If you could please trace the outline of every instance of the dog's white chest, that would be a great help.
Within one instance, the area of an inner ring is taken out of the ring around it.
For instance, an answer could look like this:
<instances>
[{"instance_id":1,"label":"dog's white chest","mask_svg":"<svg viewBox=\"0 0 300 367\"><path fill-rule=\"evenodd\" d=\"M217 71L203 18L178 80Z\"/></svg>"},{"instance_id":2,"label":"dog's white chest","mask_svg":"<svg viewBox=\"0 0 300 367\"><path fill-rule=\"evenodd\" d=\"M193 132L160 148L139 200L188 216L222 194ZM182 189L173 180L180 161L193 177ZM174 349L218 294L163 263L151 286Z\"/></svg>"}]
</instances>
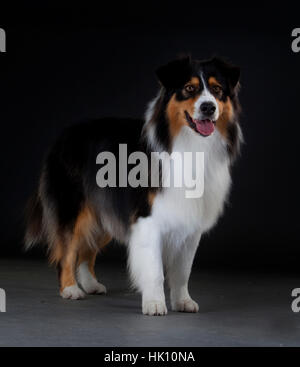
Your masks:
<instances>
[{"instance_id":1,"label":"dog's white chest","mask_svg":"<svg viewBox=\"0 0 300 367\"><path fill-rule=\"evenodd\" d=\"M162 232L181 241L195 232L200 230L202 233L210 229L216 222L223 209L224 204L231 182L228 166L228 160L224 143L220 135L217 131L211 136L204 138L197 136L188 128L183 130L174 142L173 152L204 152L204 187L203 196L196 198L186 198L186 187L174 187L164 188L162 192L156 198L153 204L152 216L159 225ZM174 175L176 174L176 164L172 167ZM195 172L192 173L196 177Z\"/></svg>"}]
</instances>

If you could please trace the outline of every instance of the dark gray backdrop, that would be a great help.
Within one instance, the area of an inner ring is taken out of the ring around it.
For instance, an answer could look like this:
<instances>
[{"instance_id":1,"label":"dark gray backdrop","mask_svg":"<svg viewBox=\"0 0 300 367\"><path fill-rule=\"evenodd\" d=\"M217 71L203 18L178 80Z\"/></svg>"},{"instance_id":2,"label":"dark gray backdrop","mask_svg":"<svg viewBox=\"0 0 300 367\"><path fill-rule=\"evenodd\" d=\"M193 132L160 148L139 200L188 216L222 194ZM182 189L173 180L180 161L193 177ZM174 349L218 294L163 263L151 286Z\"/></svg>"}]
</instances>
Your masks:
<instances>
[{"instance_id":1,"label":"dark gray backdrop","mask_svg":"<svg viewBox=\"0 0 300 367\"><path fill-rule=\"evenodd\" d=\"M1 11L0 26L7 32L7 54L0 54L1 78L1 157L1 233L0 256L22 256L22 218L25 202L35 186L43 157L48 148L64 127L83 118L105 116L142 116L147 103L155 94L158 86L154 74L155 68L182 53L189 52L196 58L206 58L215 54L227 58L242 67L241 90L242 113L241 122L246 141L240 158L233 171L233 187L230 202L224 216L215 229L205 237L197 257L208 264L228 263L240 266L265 265L287 266L296 270L300 253L297 236L298 226L297 208L299 191L297 176L300 75L300 55L291 51L291 31L298 26L292 8L260 7L207 7L184 2L179 7L150 6L140 9L116 5L92 9L52 8L44 9L32 7L16 11ZM119 251L113 247L106 256L112 257Z\"/></svg>"}]
</instances>

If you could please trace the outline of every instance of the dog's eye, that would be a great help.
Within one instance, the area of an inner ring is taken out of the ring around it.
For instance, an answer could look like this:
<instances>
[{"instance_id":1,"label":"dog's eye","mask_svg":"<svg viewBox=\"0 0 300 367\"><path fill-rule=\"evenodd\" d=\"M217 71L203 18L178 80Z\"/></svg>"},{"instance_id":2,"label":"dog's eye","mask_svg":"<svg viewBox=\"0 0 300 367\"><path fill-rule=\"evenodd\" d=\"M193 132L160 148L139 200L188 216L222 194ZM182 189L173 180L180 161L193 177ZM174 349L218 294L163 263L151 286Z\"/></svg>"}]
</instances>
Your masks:
<instances>
[{"instance_id":1,"label":"dog's eye","mask_svg":"<svg viewBox=\"0 0 300 367\"><path fill-rule=\"evenodd\" d=\"M222 92L222 88L221 87L217 85L213 85L212 88L213 93L220 94Z\"/></svg>"},{"instance_id":2,"label":"dog's eye","mask_svg":"<svg viewBox=\"0 0 300 367\"><path fill-rule=\"evenodd\" d=\"M195 92L196 88L194 85L188 84L190 85L186 85L185 87L185 91L189 93L191 93Z\"/></svg>"}]
</instances>

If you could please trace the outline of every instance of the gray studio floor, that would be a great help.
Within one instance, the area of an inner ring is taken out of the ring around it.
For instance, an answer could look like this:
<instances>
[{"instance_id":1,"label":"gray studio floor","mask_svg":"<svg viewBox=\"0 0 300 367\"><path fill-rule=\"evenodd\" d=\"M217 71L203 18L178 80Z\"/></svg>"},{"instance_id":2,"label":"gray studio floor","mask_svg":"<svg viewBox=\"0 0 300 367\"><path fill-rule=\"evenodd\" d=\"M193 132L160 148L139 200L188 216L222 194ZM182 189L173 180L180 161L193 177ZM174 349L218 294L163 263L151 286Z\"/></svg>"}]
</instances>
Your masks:
<instances>
[{"instance_id":1,"label":"gray studio floor","mask_svg":"<svg viewBox=\"0 0 300 367\"><path fill-rule=\"evenodd\" d=\"M83 301L70 301L61 299L58 295L55 271L47 266L46 261L36 260L9 260L1 259L0 264L0 287L7 291L7 313L0 313L0 346L159 346L273 346L300 346L300 313L293 313L291 309L291 290L300 286L300 277L289 275L279 276L273 273L238 272L214 270L194 270L191 281L191 293L200 306L200 311L197 315L171 312L165 317L148 317L141 314L139 295L130 292L124 266L110 265L97 265L97 273L102 275L101 279L110 292L105 296L89 296Z\"/></svg>"}]
</instances>

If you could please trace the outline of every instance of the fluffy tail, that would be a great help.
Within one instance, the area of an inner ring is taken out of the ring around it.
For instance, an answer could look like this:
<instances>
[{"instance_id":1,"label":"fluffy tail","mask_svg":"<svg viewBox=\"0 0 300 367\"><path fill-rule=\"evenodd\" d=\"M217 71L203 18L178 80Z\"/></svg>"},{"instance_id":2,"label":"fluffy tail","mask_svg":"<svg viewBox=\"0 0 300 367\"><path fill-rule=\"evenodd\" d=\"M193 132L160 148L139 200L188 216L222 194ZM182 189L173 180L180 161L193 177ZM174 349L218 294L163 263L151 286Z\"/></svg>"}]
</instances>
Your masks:
<instances>
[{"instance_id":1,"label":"fluffy tail","mask_svg":"<svg viewBox=\"0 0 300 367\"><path fill-rule=\"evenodd\" d=\"M25 244L26 251L41 241L43 236L43 213L42 204L40 198L36 192L29 200L27 205L26 214L26 221Z\"/></svg>"}]
</instances>

